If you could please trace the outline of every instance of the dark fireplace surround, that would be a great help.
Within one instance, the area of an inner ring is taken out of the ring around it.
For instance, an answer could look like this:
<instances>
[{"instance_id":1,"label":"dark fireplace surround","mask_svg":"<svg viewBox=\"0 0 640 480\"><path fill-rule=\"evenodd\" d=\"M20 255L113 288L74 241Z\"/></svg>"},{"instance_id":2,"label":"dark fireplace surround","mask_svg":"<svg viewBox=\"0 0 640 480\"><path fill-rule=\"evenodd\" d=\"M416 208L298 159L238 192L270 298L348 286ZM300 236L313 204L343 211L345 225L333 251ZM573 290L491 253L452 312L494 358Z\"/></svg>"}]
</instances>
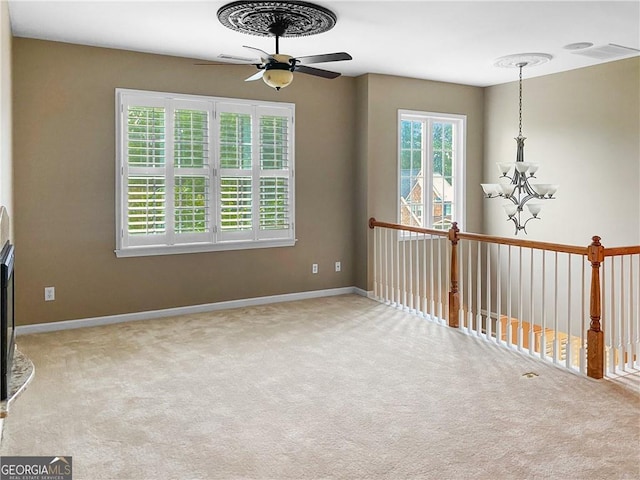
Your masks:
<instances>
[{"instance_id":1,"label":"dark fireplace surround","mask_svg":"<svg viewBox=\"0 0 640 480\"><path fill-rule=\"evenodd\" d=\"M14 246L7 241L0 252L0 359L1 363L0 368L0 401L4 401L8 400L14 350L15 336L14 295Z\"/></svg>"}]
</instances>

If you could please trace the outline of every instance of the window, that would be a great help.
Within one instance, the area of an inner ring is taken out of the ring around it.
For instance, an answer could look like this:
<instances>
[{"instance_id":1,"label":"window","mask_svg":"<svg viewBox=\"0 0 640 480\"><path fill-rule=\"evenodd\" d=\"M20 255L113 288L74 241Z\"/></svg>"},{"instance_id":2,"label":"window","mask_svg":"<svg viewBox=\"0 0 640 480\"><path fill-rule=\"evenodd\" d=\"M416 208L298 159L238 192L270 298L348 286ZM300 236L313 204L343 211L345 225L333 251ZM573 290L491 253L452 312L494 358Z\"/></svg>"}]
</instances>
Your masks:
<instances>
[{"instance_id":1,"label":"window","mask_svg":"<svg viewBox=\"0 0 640 480\"><path fill-rule=\"evenodd\" d=\"M294 245L294 104L264 102L116 89L117 169L116 195L117 209L116 255L121 256L151 255Z\"/></svg>"},{"instance_id":2,"label":"window","mask_svg":"<svg viewBox=\"0 0 640 480\"><path fill-rule=\"evenodd\" d=\"M464 173L463 172L466 116L400 110L398 118L399 206L399 223L405 225L444 230L448 230L453 222L457 221L461 229L464 219Z\"/></svg>"}]
</instances>

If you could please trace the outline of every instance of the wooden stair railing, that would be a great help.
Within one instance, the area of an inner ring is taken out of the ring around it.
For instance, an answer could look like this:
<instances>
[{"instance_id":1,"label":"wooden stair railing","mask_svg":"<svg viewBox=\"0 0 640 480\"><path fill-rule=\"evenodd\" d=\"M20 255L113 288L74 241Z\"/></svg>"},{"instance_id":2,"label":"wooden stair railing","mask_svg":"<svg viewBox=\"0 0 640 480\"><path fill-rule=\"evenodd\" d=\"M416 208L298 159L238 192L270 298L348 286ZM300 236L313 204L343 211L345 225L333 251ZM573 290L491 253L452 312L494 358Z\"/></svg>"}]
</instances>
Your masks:
<instances>
[{"instance_id":1,"label":"wooden stair railing","mask_svg":"<svg viewBox=\"0 0 640 480\"><path fill-rule=\"evenodd\" d=\"M592 270L590 289L589 314L590 321L587 336L587 376L597 379L604 378L605 354L605 346L604 333L601 327L601 266L606 256L631 255L640 254L640 246L609 248L604 248L600 242L600 237L594 236L590 245L586 247L518 239L462 232L458 228L456 221L448 231L423 228L379 221L372 217L369 221L369 228L373 229L377 227L410 232L433 236L447 237L451 244L449 299L449 308L447 314L447 323L450 327L459 328L459 313L460 309L458 259L458 242L462 239L555 252L582 255L590 262Z\"/></svg>"}]
</instances>

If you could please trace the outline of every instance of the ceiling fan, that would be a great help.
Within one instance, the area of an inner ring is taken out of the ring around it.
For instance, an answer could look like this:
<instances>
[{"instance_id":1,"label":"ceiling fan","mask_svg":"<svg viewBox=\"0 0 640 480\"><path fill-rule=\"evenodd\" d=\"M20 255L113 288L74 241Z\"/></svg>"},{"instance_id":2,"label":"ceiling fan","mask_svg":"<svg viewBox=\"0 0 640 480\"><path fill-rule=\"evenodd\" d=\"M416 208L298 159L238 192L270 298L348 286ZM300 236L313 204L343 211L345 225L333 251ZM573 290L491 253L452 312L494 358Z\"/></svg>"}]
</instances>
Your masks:
<instances>
[{"instance_id":1,"label":"ceiling fan","mask_svg":"<svg viewBox=\"0 0 640 480\"><path fill-rule=\"evenodd\" d=\"M247 46L243 46L260 54L260 58L247 58L223 54L218 57L230 61L234 64L255 65L259 71L244 81L252 81L262 79L268 85L278 90L287 86L293 81L293 73L297 72L329 79L340 77L340 73L308 66L309 64L353 60L350 54L342 52L296 57L279 52L279 41L281 37L309 35L322 32L332 28L336 20L335 15L322 7L304 2L240 1L222 7L218 12L218 18L226 27L245 33L275 37L275 53L270 54L258 48ZM221 65L218 63L201 63L198 65Z\"/></svg>"}]
</instances>

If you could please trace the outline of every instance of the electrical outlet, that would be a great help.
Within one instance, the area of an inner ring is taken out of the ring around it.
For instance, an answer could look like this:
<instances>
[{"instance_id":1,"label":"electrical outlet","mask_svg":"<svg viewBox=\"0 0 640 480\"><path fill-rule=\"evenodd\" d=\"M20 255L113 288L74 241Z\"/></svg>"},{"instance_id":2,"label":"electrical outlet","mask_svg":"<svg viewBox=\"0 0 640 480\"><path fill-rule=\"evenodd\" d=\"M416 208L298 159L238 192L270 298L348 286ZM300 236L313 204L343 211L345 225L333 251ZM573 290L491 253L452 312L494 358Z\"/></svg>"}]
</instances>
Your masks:
<instances>
[{"instance_id":1,"label":"electrical outlet","mask_svg":"<svg viewBox=\"0 0 640 480\"><path fill-rule=\"evenodd\" d=\"M314 264L316 263L312 264L312 272L313 274L317 274L318 272L318 264Z\"/></svg>"},{"instance_id":2,"label":"electrical outlet","mask_svg":"<svg viewBox=\"0 0 640 480\"><path fill-rule=\"evenodd\" d=\"M340 261L336 261L335 264L335 270L336 272L340 272L341 270L341 263Z\"/></svg>"},{"instance_id":3,"label":"electrical outlet","mask_svg":"<svg viewBox=\"0 0 640 480\"><path fill-rule=\"evenodd\" d=\"M45 287L44 292L44 297L45 301L54 301L55 299L55 287Z\"/></svg>"}]
</instances>

